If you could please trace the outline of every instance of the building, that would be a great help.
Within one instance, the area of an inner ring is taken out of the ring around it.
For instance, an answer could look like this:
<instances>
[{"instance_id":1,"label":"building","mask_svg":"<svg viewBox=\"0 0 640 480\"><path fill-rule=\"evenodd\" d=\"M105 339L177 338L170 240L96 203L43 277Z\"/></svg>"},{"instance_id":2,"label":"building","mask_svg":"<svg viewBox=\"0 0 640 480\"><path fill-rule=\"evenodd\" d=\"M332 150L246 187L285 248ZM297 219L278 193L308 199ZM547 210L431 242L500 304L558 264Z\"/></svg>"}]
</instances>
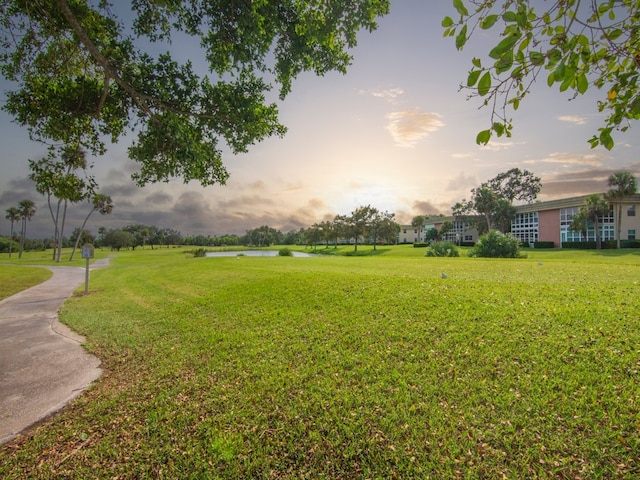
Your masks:
<instances>
[{"instance_id":1,"label":"building","mask_svg":"<svg viewBox=\"0 0 640 480\"><path fill-rule=\"evenodd\" d=\"M411 225L402 225L397 239L397 243L401 244L406 243L416 243L421 241L425 238L424 233L425 232Z\"/></svg>"},{"instance_id":2,"label":"building","mask_svg":"<svg viewBox=\"0 0 640 480\"><path fill-rule=\"evenodd\" d=\"M532 244L536 242L549 242L559 248L566 242L595 241L595 229L593 225L589 225L586 238L579 232L569 230L573 217L585 203L587 195L516 206L516 215L511 224L511 234L518 238L523 244ZM640 214L636 215L636 211L640 211L640 193L621 199L622 211L620 235L622 241L640 239ZM453 223L453 229L442 238L463 245L468 245L476 242L479 236L477 230L469 224L450 216L436 218L437 222L426 226L419 238L425 238L424 234L431 228L441 229L444 222L449 221ZM601 241L616 240L617 202L611 202L610 212L601 218L599 224Z\"/></svg>"},{"instance_id":3,"label":"building","mask_svg":"<svg viewBox=\"0 0 640 480\"><path fill-rule=\"evenodd\" d=\"M511 233L524 243L543 242L552 242L555 247L562 247L563 242L595 241L595 230L593 225L589 225L587 232L587 238L582 238L582 233L569 230L573 217L585 203L587 195L576 197L535 203L527 205L516 206L516 215L511 225ZM636 215L636 211L640 209L640 195L636 194L622 199L622 211L620 235L622 241L636 239L636 235L640 233L640 217ZM600 237L603 241L616 239L617 203L612 201L609 213L600 219Z\"/></svg>"}]
</instances>

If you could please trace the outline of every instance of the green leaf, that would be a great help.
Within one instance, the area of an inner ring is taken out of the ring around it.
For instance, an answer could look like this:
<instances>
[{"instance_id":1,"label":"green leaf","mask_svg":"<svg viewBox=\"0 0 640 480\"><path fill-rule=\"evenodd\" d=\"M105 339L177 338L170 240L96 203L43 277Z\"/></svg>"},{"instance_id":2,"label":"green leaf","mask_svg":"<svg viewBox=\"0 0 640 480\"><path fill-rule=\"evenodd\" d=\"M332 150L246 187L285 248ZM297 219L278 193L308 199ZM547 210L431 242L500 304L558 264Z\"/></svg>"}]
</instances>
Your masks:
<instances>
[{"instance_id":1,"label":"green leaf","mask_svg":"<svg viewBox=\"0 0 640 480\"><path fill-rule=\"evenodd\" d=\"M539 66L543 65L545 60L545 56L543 53L535 51L531 51L529 54L529 58L531 63L535 66Z\"/></svg>"},{"instance_id":2,"label":"green leaf","mask_svg":"<svg viewBox=\"0 0 640 480\"><path fill-rule=\"evenodd\" d=\"M501 137L504 133L505 129L504 124L496 122L494 122L492 126L493 131L495 131L498 137Z\"/></svg>"},{"instance_id":3,"label":"green leaf","mask_svg":"<svg viewBox=\"0 0 640 480\"><path fill-rule=\"evenodd\" d=\"M446 28L450 27L454 25L454 22L452 18L448 16L447 16L442 20L441 25L442 27Z\"/></svg>"},{"instance_id":4,"label":"green leaf","mask_svg":"<svg viewBox=\"0 0 640 480\"><path fill-rule=\"evenodd\" d=\"M481 64L481 60L477 58L473 58L472 60L472 64L477 68L482 68Z\"/></svg>"},{"instance_id":5,"label":"green leaf","mask_svg":"<svg viewBox=\"0 0 640 480\"><path fill-rule=\"evenodd\" d=\"M469 74L467 80L467 86L470 87L474 86L478 81L479 77L482 72L481 70L472 70Z\"/></svg>"},{"instance_id":6,"label":"green leaf","mask_svg":"<svg viewBox=\"0 0 640 480\"><path fill-rule=\"evenodd\" d=\"M488 93L491 88L492 80L491 75L489 71L487 71L480 79L478 85L478 92L480 96L484 96Z\"/></svg>"},{"instance_id":7,"label":"green leaf","mask_svg":"<svg viewBox=\"0 0 640 480\"><path fill-rule=\"evenodd\" d=\"M497 21L499 17L497 14L493 14L488 16L484 18L480 24L481 29L488 29L492 27Z\"/></svg>"},{"instance_id":8,"label":"green leaf","mask_svg":"<svg viewBox=\"0 0 640 480\"><path fill-rule=\"evenodd\" d=\"M502 40L499 44L490 51L489 56L494 59L498 59L504 55L507 52L513 49L514 46L520 37L517 35L510 35Z\"/></svg>"},{"instance_id":9,"label":"green leaf","mask_svg":"<svg viewBox=\"0 0 640 480\"><path fill-rule=\"evenodd\" d=\"M487 145L491 137L491 130L483 130L477 134L476 141L477 145Z\"/></svg>"},{"instance_id":10,"label":"green leaf","mask_svg":"<svg viewBox=\"0 0 640 480\"><path fill-rule=\"evenodd\" d=\"M522 66L517 66L517 67L513 69L510 76L512 78L516 80L520 80L523 76L523 71L524 71Z\"/></svg>"},{"instance_id":11,"label":"green leaf","mask_svg":"<svg viewBox=\"0 0 640 480\"><path fill-rule=\"evenodd\" d=\"M504 55L495 63L496 73L500 74L508 70L512 67L513 63L513 56L512 52L508 52L508 53Z\"/></svg>"},{"instance_id":12,"label":"green leaf","mask_svg":"<svg viewBox=\"0 0 640 480\"><path fill-rule=\"evenodd\" d=\"M587 91L589 87L589 83L586 74L582 74L578 76L577 81L577 89L579 93L583 94Z\"/></svg>"},{"instance_id":13,"label":"green leaf","mask_svg":"<svg viewBox=\"0 0 640 480\"><path fill-rule=\"evenodd\" d=\"M453 4L456 9L460 15L465 16L467 16L469 13L462 0L453 0Z\"/></svg>"},{"instance_id":14,"label":"green leaf","mask_svg":"<svg viewBox=\"0 0 640 480\"><path fill-rule=\"evenodd\" d=\"M565 74L566 68L564 62L561 62L558 66L553 73L554 79L556 81L560 81L564 79L565 78Z\"/></svg>"},{"instance_id":15,"label":"green leaf","mask_svg":"<svg viewBox=\"0 0 640 480\"><path fill-rule=\"evenodd\" d=\"M614 30L610 30L607 34L607 41L611 41L615 40L621 36L624 32L622 29L612 29Z\"/></svg>"},{"instance_id":16,"label":"green leaf","mask_svg":"<svg viewBox=\"0 0 640 480\"><path fill-rule=\"evenodd\" d=\"M601 128L601 133L599 138L600 144L604 146L607 150L611 150L613 148L614 144L613 138L611 136L611 128L603 128L602 130Z\"/></svg>"},{"instance_id":17,"label":"green leaf","mask_svg":"<svg viewBox=\"0 0 640 480\"><path fill-rule=\"evenodd\" d=\"M504 13L502 17L505 22L515 22L517 21L517 17L516 13L511 11L508 11Z\"/></svg>"},{"instance_id":18,"label":"green leaf","mask_svg":"<svg viewBox=\"0 0 640 480\"><path fill-rule=\"evenodd\" d=\"M467 38L466 36L467 30L467 25L465 24L461 29L457 36L456 37L456 49L461 50L466 42Z\"/></svg>"}]
</instances>

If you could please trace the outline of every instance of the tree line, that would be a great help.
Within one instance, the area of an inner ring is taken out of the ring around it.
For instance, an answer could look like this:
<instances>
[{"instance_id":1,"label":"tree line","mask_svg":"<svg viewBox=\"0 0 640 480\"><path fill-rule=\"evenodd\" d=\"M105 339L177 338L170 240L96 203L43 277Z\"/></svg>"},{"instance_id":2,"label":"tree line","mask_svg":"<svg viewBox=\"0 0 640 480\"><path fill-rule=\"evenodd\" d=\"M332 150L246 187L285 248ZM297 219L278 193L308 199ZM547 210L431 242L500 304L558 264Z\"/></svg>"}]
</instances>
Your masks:
<instances>
[{"instance_id":1,"label":"tree line","mask_svg":"<svg viewBox=\"0 0 640 480\"><path fill-rule=\"evenodd\" d=\"M514 168L502 173L473 189L469 200L464 199L452 206L453 217L477 229L479 236L494 230L504 233L509 233L516 213L514 202L534 203L541 188L541 179L529 171ZM573 215L570 230L581 233L582 237L586 239L588 230L591 226L595 229L596 248L601 249L601 233L600 225L602 217L607 215L615 206L616 214L616 237L617 249L621 246L621 234L622 200L626 197L636 194L638 190L637 180L631 172L619 171L609 176L608 181L609 190L603 194L596 193L588 195L577 213Z\"/></svg>"}]
</instances>

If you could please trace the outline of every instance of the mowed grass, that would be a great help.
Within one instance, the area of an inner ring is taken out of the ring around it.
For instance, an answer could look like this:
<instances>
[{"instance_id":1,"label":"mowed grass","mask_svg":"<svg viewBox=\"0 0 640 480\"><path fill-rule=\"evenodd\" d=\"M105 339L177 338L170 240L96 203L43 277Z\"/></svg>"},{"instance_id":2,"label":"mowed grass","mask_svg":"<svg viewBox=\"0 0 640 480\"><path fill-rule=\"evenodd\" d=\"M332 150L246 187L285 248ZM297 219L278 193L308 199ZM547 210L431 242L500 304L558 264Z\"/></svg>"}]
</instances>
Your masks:
<instances>
[{"instance_id":1,"label":"mowed grass","mask_svg":"<svg viewBox=\"0 0 640 480\"><path fill-rule=\"evenodd\" d=\"M10 266L0 265L0 300L1 300L21 291L36 285L45 281L51 277L52 272L46 269L8 265Z\"/></svg>"},{"instance_id":2,"label":"mowed grass","mask_svg":"<svg viewBox=\"0 0 640 480\"><path fill-rule=\"evenodd\" d=\"M424 250L395 246L376 256L301 258L282 257L194 258L179 249L125 252L112 261L112 267L92 272L90 294L71 298L62 309L62 320L88 339L87 348L103 360L104 374L97 384L60 415L2 449L0 457L1 478L196 478L307 478L311 479L396 478L526 478L599 479L640 477L640 257L637 252L530 252L528 259L508 260L423 258Z\"/></svg>"}]
</instances>

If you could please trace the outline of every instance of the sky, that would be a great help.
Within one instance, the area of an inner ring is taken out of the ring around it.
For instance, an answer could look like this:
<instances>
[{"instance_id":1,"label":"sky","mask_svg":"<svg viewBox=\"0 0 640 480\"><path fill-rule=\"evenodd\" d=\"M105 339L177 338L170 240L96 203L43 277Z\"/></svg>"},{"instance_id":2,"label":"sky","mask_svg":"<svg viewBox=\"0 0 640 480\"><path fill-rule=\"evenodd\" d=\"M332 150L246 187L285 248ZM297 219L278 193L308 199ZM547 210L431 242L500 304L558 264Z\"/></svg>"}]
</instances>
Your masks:
<instances>
[{"instance_id":1,"label":"sky","mask_svg":"<svg viewBox=\"0 0 640 480\"><path fill-rule=\"evenodd\" d=\"M111 216L92 215L86 228L95 234L100 226L116 228L135 223L178 229L184 235L242 234L264 224L285 232L309 226L367 205L395 214L397 222L408 225L415 215L451 213L452 204L469 197L471 189L500 173L515 167L529 170L542 179L541 201L606 191L608 175L625 169L640 177L640 147L637 123L624 134L616 134L614 150L592 149L587 142L602 124L605 115L597 112L596 102L605 92L593 90L575 100L540 81L513 115L514 127L512 138L495 138L486 146L475 145L476 134L489 126L490 111L459 88L470 70L472 57L488 51L497 41L498 31L481 32L463 51L456 50L453 38L443 38L441 22L446 15L456 16L451 1L391 0L391 13L380 19L377 31L360 33L348 74L330 73L321 78L305 72L293 84L293 91L279 105L281 122L289 129L284 138L272 137L250 148L248 153L223 158L231 177L225 186L201 187L196 181L185 184L180 180L138 188L130 178L137 166L125 155L130 138L110 146L106 156L90 159L101 192L111 196L115 207ZM45 200L28 179L28 159L38 159L46 152L42 146L28 140L27 130L15 124L6 113L0 113L0 235L8 235L10 227L4 212L26 197L36 202L38 210L28 227L29 238L50 237L54 228ZM90 209L88 203L72 206L65 228L65 235L80 226ZM185 59L194 49L184 48ZM0 91L0 101L7 97Z\"/></svg>"}]
</instances>

